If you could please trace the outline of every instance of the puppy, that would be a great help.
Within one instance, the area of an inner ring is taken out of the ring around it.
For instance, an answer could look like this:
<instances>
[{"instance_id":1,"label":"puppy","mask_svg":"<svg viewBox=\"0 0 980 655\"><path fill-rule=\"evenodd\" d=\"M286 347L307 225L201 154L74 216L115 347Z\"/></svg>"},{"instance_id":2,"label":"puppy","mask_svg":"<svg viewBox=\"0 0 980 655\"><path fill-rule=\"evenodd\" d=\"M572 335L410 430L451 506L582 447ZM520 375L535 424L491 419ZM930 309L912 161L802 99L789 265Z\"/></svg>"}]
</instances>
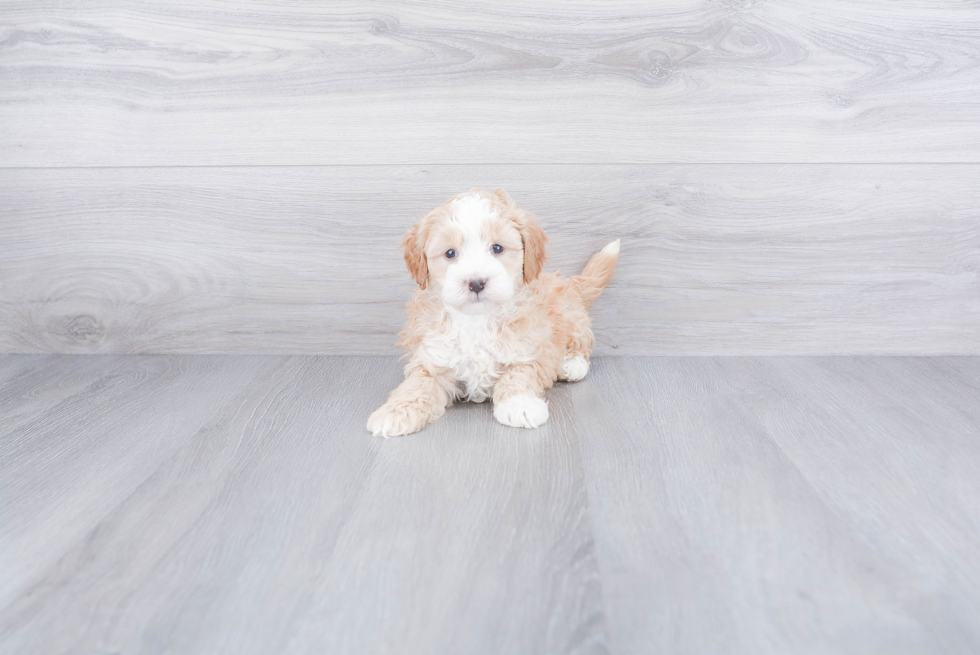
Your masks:
<instances>
[{"instance_id":1,"label":"puppy","mask_svg":"<svg viewBox=\"0 0 980 655\"><path fill-rule=\"evenodd\" d=\"M367 429L375 436L396 436L414 433L442 416L454 400L494 401L494 416L501 424L533 429L548 421L548 408L543 394L556 380L579 381L587 374L594 339L587 310L612 279L621 243L614 240L591 258L581 275L566 279L556 274L542 274L547 238L531 214L518 208L502 189L491 194L475 188L468 193L451 198L411 227L402 241L406 265L419 287L407 305L408 323L398 343L407 349L404 381L390 394L387 401L368 418Z\"/></svg>"}]
</instances>

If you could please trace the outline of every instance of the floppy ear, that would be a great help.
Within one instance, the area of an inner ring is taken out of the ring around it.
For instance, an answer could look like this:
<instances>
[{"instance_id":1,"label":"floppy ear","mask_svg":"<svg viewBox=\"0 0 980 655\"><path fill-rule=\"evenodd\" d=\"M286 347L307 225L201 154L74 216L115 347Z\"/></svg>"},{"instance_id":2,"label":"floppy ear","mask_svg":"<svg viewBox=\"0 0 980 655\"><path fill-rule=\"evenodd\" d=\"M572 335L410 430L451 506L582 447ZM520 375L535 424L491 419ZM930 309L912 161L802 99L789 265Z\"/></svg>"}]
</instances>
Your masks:
<instances>
[{"instance_id":1,"label":"floppy ear","mask_svg":"<svg viewBox=\"0 0 980 655\"><path fill-rule=\"evenodd\" d=\"M525 283L535 280L540 274L546 259L546 247L547 238L534 216L529 212L517 209L513 201L504 189L498 187L493 194L499 204L501 211L511 219L521 234L524 252L523 274Z\"/></svg>"},{"instance_id":2,"label":"floppy ear","mask_svg":"<svg viewBox=\"0 0 980 655\"><path fill-rule=\"evenodd\" d=\"M540 275L546 259L546 246L547 238L544 232L537 222L533 215L528 212L517 210L515 221L521 235L524 251L524 259L523 270L525 284L534 280Z\"/></svg>"},{"instance_id":3,"label":"floppy ear","mask_svg":"<svg viewBox=\"0 0 980 655\"><path fill-rule=\"evenodd\" d=\"M427 263L424 248L424 235L421 229L421 223L414 225L408 230L403 238L401 245L404 251L404 259L407 267L414 280L424 289L427 285L428 273Z\"/></svg>"},{"instance_id":4,"label":"floppy ear","mask_svg":"<svg viewBox=\"0 0 980 655\"><path fill-rule=\"evenodd\" d=\"M509 208L513 208L514 204L511 198L503 188L498 188L494 191L493 195L497 197L505 206Z\"/></svg>"}]
</instances>

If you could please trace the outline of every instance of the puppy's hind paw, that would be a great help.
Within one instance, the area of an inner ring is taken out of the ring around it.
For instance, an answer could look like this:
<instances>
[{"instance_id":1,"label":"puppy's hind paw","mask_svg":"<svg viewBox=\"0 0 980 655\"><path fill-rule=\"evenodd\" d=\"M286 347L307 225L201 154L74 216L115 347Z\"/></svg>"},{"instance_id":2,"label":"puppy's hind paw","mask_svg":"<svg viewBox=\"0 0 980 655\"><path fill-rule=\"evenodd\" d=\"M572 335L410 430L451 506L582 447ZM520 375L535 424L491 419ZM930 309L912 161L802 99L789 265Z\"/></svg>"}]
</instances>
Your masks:
<instances>
[{"instance_id":1,"label":"puppy's hind paw","mask_svg":"<svg viewBox=\"0 0 980 655\"><path fill-rule=\"evenodd\" d=\"M432 419L415 405L396 402L388 402L371 414L367 423L367 429L374 436L388 437L397 436L402 436L416 432L426 426Z\"/></svg>"},{"instance_id":2,"label":"puppy's hind paw","mask_svg":"<svg viewBox=\"0 0 980 655\"><path fill-rule=\"evenodd\" d=\"M589 362L583 355L577 355L573 357L566 357L562 362L559 369L558 378L560 380L573 382L582 380L586 375L589 369Z\"/></svg>"},{"instance_id":3,"label":"puppy's hind paw","mask_svg":"<svg viewBox=\"0 0 980 655\"><path fill-rule=\"evenodd\" d=\"M512 427L535 428L545 423L549 415L547 404L544 400L530 394L519 394L495 404L494 409L494 416L498 422Z\"/></svg>"}]
</instances>

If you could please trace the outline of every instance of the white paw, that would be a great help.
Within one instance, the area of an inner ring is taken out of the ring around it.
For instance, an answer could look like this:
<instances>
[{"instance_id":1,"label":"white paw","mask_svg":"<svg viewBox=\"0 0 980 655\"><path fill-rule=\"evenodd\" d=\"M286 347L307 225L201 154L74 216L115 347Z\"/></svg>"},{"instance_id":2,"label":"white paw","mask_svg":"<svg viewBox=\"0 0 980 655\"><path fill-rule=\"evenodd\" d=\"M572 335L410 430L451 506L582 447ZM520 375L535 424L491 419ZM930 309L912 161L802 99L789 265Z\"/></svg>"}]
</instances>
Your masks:
<instances>
[{"instance_id":1,"label":"white paw","mask_svg":"<svg viewBox=\"0 0 980 655\"><path fill-rule=\"evenodd\" d=\"M558 376L560 380L571 381L578 381L583 379L586 375L589 369L589 362L584 356L578 355L574 357L565 358L560 365Z\"/></svg>"},{"instance_id":2,"label":"white paw","mask_svg":"<svg viewBox=\"0 0 980 655\"><path fill-rule=\"evenodd\" d=\"M421 429L430 422L429 417L416 406L402 403L386 403L370 415L367 424L367 429L375 436L389 437L394 436L401 436L413 433Z\"/></svg>"},{"instance_id":3,"label":"white paw","mask_svg":"<svg viewBox=\"0 0 980 655\"><path fill-rule=\"evenodd\" d=\"M534 428L546 423L549 414L546 402L542 399L529 394L519 394L495 404L494 409L494 417L502 424L514 427Z\"/></svg>"}]
</instances>

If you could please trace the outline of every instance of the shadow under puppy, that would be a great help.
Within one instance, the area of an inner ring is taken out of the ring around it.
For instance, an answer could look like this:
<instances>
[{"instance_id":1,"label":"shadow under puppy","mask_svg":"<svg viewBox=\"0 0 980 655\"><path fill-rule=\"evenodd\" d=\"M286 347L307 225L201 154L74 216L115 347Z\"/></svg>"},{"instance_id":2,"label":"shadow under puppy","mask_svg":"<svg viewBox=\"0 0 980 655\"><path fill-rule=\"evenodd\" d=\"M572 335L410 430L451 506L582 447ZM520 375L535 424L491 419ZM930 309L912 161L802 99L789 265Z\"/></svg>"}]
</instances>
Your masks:
<instances>
[{"instance_id":1,"label":"shadow under puppy","mask_svg":"<svg viewBox=\"0 0 980 655\"><path fill-rule=\"evenodd\" d=\"M587 310L612 280L621 243L614 240L591 258L581 275L565 279L556 274L541 274L547 238L531 214L516 207L503 189L490 193L477 189L450 199L412 226L403 239L404 259L419 287L407 305L408 323L398 343L407 349L404 381L390 394L388 400L368 418L367 429L376 436L396 436L414 433L440 417L455 400L493 401L495 419L508 426L534 428L546 422L549 413L543 394L557 380L578 381L586 375L594 339Z\"/></svg>"}]
</instances>

